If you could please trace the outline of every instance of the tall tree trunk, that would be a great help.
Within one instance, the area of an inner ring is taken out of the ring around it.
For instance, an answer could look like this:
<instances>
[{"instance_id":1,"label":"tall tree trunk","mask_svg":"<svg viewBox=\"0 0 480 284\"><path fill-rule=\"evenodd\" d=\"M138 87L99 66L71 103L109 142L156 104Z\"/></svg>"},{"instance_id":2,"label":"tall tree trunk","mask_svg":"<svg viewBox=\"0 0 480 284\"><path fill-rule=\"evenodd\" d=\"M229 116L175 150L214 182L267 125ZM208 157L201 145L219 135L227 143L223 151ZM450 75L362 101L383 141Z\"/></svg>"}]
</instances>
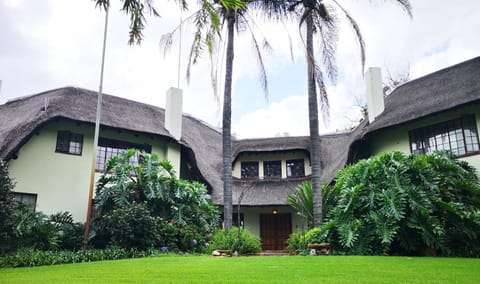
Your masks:
<instances>
[{"instance_id":1,"label":"tall tree trunk","mask_svg":"<svg viewBox=\"0 0 480 284\"><path fill-rule=\"evenodd\" d=\"M314 226L317 227L321 225L323 220L322 211L322 191L320 179L321 170L320 151L319 123L318 114L318 104L316 86L316 76L313 41L313 22L312 15L310 12L306 20L306 52L308 71L308 95L309 117L309 122L311 146L310 153L312 173L311 180L313 195L313 216Z\"/></svg>"},{"instance_id":2,"label":"tall tree trunk","mask_svg":"<svg viewBox=\"0 0 480 284\"><path fill-rule=\"evenodd\" d=\"M231 101L232 79L234 52L234 37L235 11L229 9L227 12L227 18L228 36L226 56L225 83L224 92L223 115L223 162L223 172L224 194L224 226L227 231L232 227L232 172L231 127Z\"/></svg>"}]
</instances>

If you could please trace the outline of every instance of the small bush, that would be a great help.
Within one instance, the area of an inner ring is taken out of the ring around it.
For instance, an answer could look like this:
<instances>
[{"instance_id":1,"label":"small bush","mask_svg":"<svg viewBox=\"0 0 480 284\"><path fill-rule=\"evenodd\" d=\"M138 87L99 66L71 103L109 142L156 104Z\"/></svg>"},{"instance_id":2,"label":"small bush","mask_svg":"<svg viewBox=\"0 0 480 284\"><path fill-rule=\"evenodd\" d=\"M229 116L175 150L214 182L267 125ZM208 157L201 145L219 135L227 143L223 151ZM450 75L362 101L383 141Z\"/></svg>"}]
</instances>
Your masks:
<instances>
[{"instance_id":1,"label":"small bush","mask_svg":"<svg viewBox=\"0 0 480 284\"><path fill-rule=\"evenodd\" d=\"M327 235L325 231L321 227L317 227L317 228L310 229L310 230L306 232L305 237L307 244L320 244L318 243L326 242L327 238Z\"/></svg>"},{"instance_id":2,"label":"small bush","mask_svg":"<svg viewBox=\"0 0 480 284\"><path fill-rule=\"evenodd\" d=\"M9 177L7 164L0 160L0 254L4 252L8 251L12 249L9 245L14 234L14 222L13 218L14 214L14 201L12 191L14 187L13 181Z\"/></svg>"},{"instance_id":3,"label":"small bush","mask_svg":"<svg viewBox=\"0 0 480 284\"><path fill-rule=\"evenodd\" d=\"M240 238L239 240L238 229L237 227L233 227L229 230L220 230L215 233L212 239L210 247L210 251L217 250L229 250L233 252L237 251L240 254L253 254L257 253L261 251L261 243L259 238L254 236L246 229L240 229Z\"/></svg>"},{"instance_id":4,"label":"small bush","mask_svg":"<svg viewBox=\"0 0 480 284\"><path fill-rule=\"evenodd\" d=\"M102 218L98 218L95 223L106 235L106 237L113 245L128 248L146 249L155 246L159 240L159 236L157 230L158 218L151 215L145 204L132 203L113 210L105 214Z\"/></svg>"},{"instance_id":5,"label":"small bush","mask_svg":"<svg viewBox=\"0 0 480 284\"><path fill-rule=\"evenodd\" d=\"M58 250L70 250L75 251L81 249L83 241L83 237L85 225L81 223L68 223L62 225L59 232L58 245Z\"/></svg>"},{"instance_id":6,"label":"small bush","mask_svg":"<svg viewBox=\"0 0 480 284\"><path fill-rule=\"evenodd\" d=\"M287 241L287 249L291 252L304 251L306 246L306 239L304 243L304 236L303 236L301 231L297 231L295 232L291 233Z\"/></svg>"}]
</instances>

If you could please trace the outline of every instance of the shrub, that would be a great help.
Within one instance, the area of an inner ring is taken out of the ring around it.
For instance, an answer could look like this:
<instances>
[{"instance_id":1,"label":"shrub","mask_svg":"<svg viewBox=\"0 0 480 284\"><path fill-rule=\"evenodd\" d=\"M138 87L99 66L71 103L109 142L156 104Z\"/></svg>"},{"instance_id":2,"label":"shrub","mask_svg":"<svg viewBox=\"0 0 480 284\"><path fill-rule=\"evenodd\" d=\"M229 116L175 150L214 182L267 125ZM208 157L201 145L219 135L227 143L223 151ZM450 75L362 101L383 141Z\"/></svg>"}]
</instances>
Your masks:
<instances>
[{"instance_id":1,"label":"shrub","mask_svg":"<svg viewBox=\"0 0 480 284\"><path fill-rule=\"evenodd\" d=\"M244 228L240 229L240 239L239 236L239 232L237 227L233 227L229 230L218 230L214 235L211 243L209 247L211 251L216 250L229 250L232 252L237 252L240 254L253 254L257 253L261 251L261 243L259 238L252 235L248 230Z\"/></svg>"},{"instance_id":2,"label":"shrub","mask_svg":"<svg viewBox=\"0 0 480 284\"><path fill-rule=\"evenodd\" d=\"M16 225L15 231L15 235L12 239L11 245L16 249L21 248L30 248L40 250L75 249L81 248L82 240L82 234L81 229L83 225L73 222L73 218L69 212L61 212L48 216L40 212L35 212L29 207L19 203L15 211L14 221Z\"/></svg>"},{"instance_id":3,"label":"shrub","mask_svg":"<svg viewBox=\"0 0 480 284\"><path fill-rule=\"evenodd\" d=\"M70 250L75 251L81 249L83 241L84 236L85 224L76 222L78 223L68 223L62 224L59 232L58 247L59 250Z\"/></svg>"},{"instance_id":4,"label":"shrub","mask_svg":"<svg viewBox=\"0 0 480 284\"><path fill-rule=\"evenodd\" d=\"M12 191L14 187L13 181L9 177L8 172L8 168L7 164L0 160L0 254L1 254L12 249L10 245L14 232L14 201Z\"/></svg>"},{"instance_id":5,"label":"shrub","mask_svg":"<svg viewBox=\"0 0 480 284\"><path fill-rule=\"evenodd\" d=\"M145 204L129 204L113 210L105 214L96 224L106 235L106 237L110 242L113 245L125 248L133 248L144 249L155 246L159 240L159 236L156 228L158 223L157 218L153 217Z\"/></svg>"},{"instance_id":6,"label":"shrub","mask_svg":"<svg viewBox=\"0 0 480 284\"><path fill-rule=\"evenodd\" d=\"M301 231L296 231L291 234L287 240L287 249L291 252L299 252L297 251L303 252L305 249L307 243L305 238L305 240L304 241L304 236Z\"/></svg>"},{"instance_id":7,"label":"shrub","mask_svg":"<svg viewBox=\"0 0 480 284\"><path fill-rule=\"evenodd\" d=\"M313 228L306 232L305 237L307 244L317 244L328 241L327 240L327 232L320 227L316 227L318 228Z\"/></svg>"},{"instance_id":8,"label":"shrub","mask_svg":"<svg viewBox=\"0 0 480 284\"><path fill-rule=\"evenodd\" d=\"M192 251L199 252L203 249L198 243L205 243L218 225L219 216L217 208L208 198L206 187L198 182L191 182L176 178L172 165L167 161L160 161L157 154L139 153L135 150L130 149L109 160L104 173L97 184L95 201L96 213L92 223L92 243L97 247L103 247L113 244L127 248L145 248L153 246L170 250ZM142 162L137 165L130 163L137 154Z\"/></svg>"},{"instance_id":9,"label":"shrub","mask_svg":"<svg viewBox=\"0 0 480 284\"><path fill-rule=\"evenodd\" d=\"M480 256L480 224L479 220L480 196L480 183L474 169L466 163L455 159L447 153L436 153L428 155L409 156L400 152L391 152L360 161L356 164L345 168L338 173L336 183L328 192L334 197L327 213L329 220L322 228L329 227L328 234L338 252L350 254L426 254L434 254L464 256Z\"/></svg>"}]
</instances>

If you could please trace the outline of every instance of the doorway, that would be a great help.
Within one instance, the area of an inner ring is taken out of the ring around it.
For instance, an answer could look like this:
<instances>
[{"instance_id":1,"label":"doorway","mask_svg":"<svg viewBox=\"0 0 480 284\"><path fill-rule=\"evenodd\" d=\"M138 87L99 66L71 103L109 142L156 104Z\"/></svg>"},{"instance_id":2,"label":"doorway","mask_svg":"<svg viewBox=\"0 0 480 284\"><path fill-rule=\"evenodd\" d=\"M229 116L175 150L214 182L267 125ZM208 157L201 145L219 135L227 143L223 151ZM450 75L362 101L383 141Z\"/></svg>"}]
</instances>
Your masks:
<instances>
[{"instance_id":1,"label":"doorway","mask_svg":"<svg viewBox=\"0 0 480 284\"><path fill-rule=\"evenodd\" d=\"M282 214L260 214L260 235L262 243L262 250L286 250L287 246L286 242L288 238L292 231L292 219L290 213L286 213Z\"/></svg>"}]
</instances>

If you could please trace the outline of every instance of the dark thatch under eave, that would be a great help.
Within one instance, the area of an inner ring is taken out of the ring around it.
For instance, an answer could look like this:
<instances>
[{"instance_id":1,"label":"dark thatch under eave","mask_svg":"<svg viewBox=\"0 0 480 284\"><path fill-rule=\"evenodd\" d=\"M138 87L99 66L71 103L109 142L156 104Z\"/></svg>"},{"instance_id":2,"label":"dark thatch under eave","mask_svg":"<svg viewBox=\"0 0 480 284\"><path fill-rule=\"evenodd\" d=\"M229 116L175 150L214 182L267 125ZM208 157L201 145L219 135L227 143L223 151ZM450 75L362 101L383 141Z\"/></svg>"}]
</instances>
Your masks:
<instances>
[{"instance_id":1,"label":"dark thatch under eave","mask_svg":"<svg viewBox=\"0 0 480 284\"><path fill-rule=\"evenodd\" d=\"M234 205L238 205L240 201L240 206L267 206L286 205L286 201L288 196L295 193L295 188L304 181L309 179L309 177L305 177L303 178L281 179L246 180L234 179L233 181L232 196Z\"/></svg>"}]
</instances>

